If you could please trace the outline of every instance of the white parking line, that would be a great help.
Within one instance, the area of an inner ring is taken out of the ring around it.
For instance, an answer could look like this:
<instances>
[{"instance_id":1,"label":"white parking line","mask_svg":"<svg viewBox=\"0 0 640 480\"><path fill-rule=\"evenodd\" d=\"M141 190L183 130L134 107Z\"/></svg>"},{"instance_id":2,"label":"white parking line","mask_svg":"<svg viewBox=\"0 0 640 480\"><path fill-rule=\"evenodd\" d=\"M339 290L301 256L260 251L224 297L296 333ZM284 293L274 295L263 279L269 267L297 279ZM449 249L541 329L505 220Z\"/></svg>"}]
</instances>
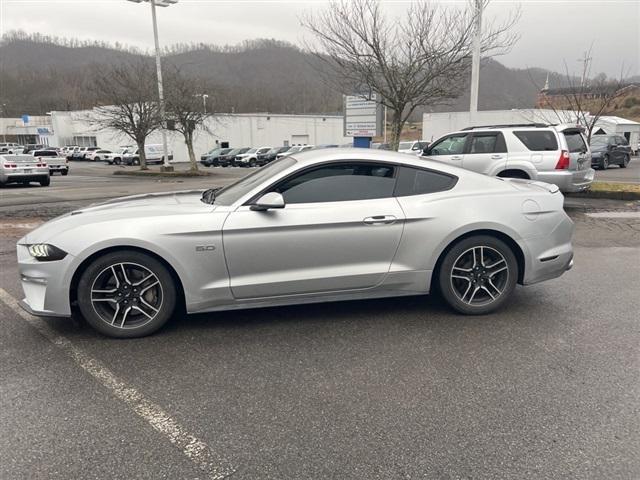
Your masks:
<instances>
[{"instance_id":1,"label":"white parking line","mask_svg":"<svg viewBox=\"0 0 640 480\"><path fill-rule=\"evenodd\" d=\"M597 218L640 218L640 211L608 211L610 212L604 211L606 212L601 212L587 213L586 215L590 217Z\"/></svg>"},{"instance_id":2,"label":"white parking line","mask_svg":"<svg viewBox=\"0 0 640 480\"><path fill-rule=\"evenodd\" d=\"M79 366L101 384L112 392L114 396L121 400L139 416L149 423L154 429L168 437L169 441L178 447L182 453L208 475L211 480L223 479L233 474L236 470L229 463L217 457L211 450L207 444L188 432L167 413L160 407L147 399L133 387L129 386L106 367L79 348L64 336L58 334L41 319L30 315L19 307L18 301L2 288L0 288L0 300L57 347L72 358Z\"/></svg>"}]
</instances>

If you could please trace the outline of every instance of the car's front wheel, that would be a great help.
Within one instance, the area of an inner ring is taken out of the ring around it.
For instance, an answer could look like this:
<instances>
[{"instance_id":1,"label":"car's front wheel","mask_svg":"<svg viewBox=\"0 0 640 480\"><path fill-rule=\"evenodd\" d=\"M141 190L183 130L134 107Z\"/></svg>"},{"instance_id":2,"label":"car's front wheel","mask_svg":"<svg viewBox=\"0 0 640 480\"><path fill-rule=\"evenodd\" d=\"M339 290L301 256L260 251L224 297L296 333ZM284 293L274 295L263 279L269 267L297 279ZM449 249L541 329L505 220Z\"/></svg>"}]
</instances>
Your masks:
<instances>
[{"instance_id":1,"label":"car's front wheel","mask_svg":"<svg viewBox=\"0 0 640 480\"><path fill-rule=\"evenodd\" d=\"M600 169L603 170L607 170L609 166L609 159L608 155L604 155L601 162Z\"/></svg>"},{"instance_id":2,"label":"car's front wheel","mask_svg":"<svg viewBox=\"0 0 640 480\"><path fill-rule=\"evenodd\" d=\"M497 309L505 303L515 288L518 276L518 265L514 253L503 241L491 236L480 235L466 238L454 245L446 254L439 269L439 287L443 297L452 308L461 313L475 315L488 313Z\"/></svg>"},{"instance_id":3,"label":"car's front wheel","mask_svg":"<svg viewBox=\"0 0 640 480\"><path fill-rule=\"evenodd\" d=\"M620 163L620 168L626 168L628 165L630 160L630 156L629 155L625 155L621 164Z\"/></svg>"},{"instance_id":4,"label":"car's front wheel","mask_svg":"<svg viewBox=\"0 0 640 480\"><path fill-rule=\"evenodd\" d=\"M154 333L169 320L175 309L177 292L174 281L170 273L162 263L148 254L135 251L119 251L106 254L96 259L86 268L79 281L77 291L78 305L82 314L89 324L104 335L119 338L132 338L145 336Z\"/></svg>"}]
</instances>

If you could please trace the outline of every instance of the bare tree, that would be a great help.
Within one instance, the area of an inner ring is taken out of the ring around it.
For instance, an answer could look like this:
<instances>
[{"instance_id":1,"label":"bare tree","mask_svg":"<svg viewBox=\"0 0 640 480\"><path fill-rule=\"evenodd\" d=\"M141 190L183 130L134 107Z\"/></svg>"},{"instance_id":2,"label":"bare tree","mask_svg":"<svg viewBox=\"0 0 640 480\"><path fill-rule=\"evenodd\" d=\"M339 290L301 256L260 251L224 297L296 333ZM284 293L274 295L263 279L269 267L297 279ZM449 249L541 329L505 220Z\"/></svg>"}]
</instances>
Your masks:
<instances>
[{"instance_id":1,"label":"bare tree","mask_svg":"<svg viewBox=\"0 0 640 480\"><path fill-rule=\"evenodd\" d=\"M615 79L608 79L605 74L599 74L590 80L591 72L591 56L592 46L584 55L580 74L576 76L569 73L569 69L565 61L565 78L566 87L540 91L545 95L539 107L546 107L553 111L559 122L575 122L585 128L589 142L595 127L601 117L615 108L615 101L626 93L624 88L627 84L624 79L623 69L619 78Z\"/></svg>"},{"instance_id":2,"label":"bare tree","mask_svg":"<svg viewBox=\"0 0 640 480\"><path fill-rule=\"evenodd\" d=\"M193 144L195 134L198 130L207 131L206 122L208 117L203 104L202 96L204 91L200 82L192 77L185 76L177 68L173 68L166 77L166 105L168 117L175 123L174 129L183 135L188 152L192 171L198 171L198 166Z\"/></svg>"},{"instance_id":3,"label":"bare tree","mask_svg":"<svg viewBox=\"0 0 640 480\"><path fill-rule=\"evenodd\" d=\"M357 93L368 99L374 91L391 113L391 145L396 150L404 124L417 107L444 103L459 96L468 81L478 7L486 7L490 0L470 0L463 9L415 0L401 18L391 19L384 15L380 3L375 0L332 0L326 9L316 14L310 14L301 19L302 23L313 35L316 42L307 46L321 60L318 72L339 91L350 94ZM482 31L481 52L484 57L505 53L515 43L517 36L508 33L520 14L517 10L502 24L488 23Z\"/></svg>"},{"instance_id":4,"label":"bare tree","mask_svg":"<svg viewBox=\"0 0 640 480\"><path fill-rule=\"evenodd\" d=\"M113 129L119 131L131 138L137 144L141 171L147 169L144 146L147 137L154 131L160 128L159 106L156 99L156 89L155 71L151 63L146 60L142 59L137 61L96 70L91 82L91 87L96 99L100 99L101 106L94 108L88 119L95 127Z\"/></svg>"}]
</instances>

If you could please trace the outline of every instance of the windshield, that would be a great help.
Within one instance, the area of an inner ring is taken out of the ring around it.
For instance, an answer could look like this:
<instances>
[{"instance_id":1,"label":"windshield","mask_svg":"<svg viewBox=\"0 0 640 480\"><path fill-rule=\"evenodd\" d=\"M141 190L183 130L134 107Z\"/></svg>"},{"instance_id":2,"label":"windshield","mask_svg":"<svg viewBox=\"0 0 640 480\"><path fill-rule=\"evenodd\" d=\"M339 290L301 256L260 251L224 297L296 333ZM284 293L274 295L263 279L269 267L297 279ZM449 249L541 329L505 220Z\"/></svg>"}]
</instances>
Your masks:
<instances>
[{"instance_id":1,"label":"windshield","mask_svg":"<svg viewBox=\"0 0 640 480\"><path fill-rule=\"evenodd\" d=\"M290 157L285 157L274 161L265 166L242 178L236 182L223 188L216 193L214 204L228 206L234 203L253 189L269 178L296 164L296 160Z\"/></svg>"},{"instance_id":2,"label":"windshield","mask_svg":"<svg viewBox=\"0 0 640 480\"><path fill-rule=\"evenodd\" d=\"M251 148L251 149L245 152L246 153L250 154L258 152L257 151L257 149L255 148Z\"/></svg>"},{"instance_id":3,"label":"windshield","mask_svg":"<svg viewBox=\"0 0 640 480\"><path fill-rule=\"evenodd\" d=\"M301 150L302 146L293 146L286 152L290 153L294 153L297 152Z\"/></svg>"},{"instance_id":4,"label":"windshield","mask_svg":"<svg viewBox=\"0 0 640 480\"><path fill-rule=\"evenodd\" d=\"M57 156L57 153L54 151L45 150L43 151L37 151L32 154L36 157L43 157L47 156L49 157L53 157Z\"/></svg>"}]
</instances>

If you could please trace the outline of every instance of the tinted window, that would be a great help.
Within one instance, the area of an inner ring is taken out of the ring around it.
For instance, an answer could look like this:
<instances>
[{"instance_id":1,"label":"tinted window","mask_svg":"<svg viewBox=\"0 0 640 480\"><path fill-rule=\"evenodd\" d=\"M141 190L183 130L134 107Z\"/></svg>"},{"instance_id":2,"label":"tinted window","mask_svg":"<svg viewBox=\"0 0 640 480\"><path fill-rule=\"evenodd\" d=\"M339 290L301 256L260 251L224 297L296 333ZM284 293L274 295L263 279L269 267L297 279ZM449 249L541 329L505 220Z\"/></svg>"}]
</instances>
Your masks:
<instances>
[{"instance_id":1,"label":"tinted window","mask_svg":"<svg viewBox=\"0 0 640 480\"><path fill-rule=\"evenodd\" d=\"M223 188L216 193L214 204L219 205L231 205L253 189L258 187L261 183L265 182L271 177L294 165L296 161L288 156L279 160L274 161L246 176L234 183Z\"/></svg>"},{"instance_id":2,"label":"tinted window","mask_svg":"<svg viewBox=\"0 0 640 480\"><path fill-rule=\"evenodd\" d=\"M616 137L618 146L619 145L628 145L626 138L622 137Z\"/></svg>"},{"instance_id":3,"label":"tinted window","mask_svg":"<svg viewBox=\"0 0 640 480\"><path fill-rule=\"evenodd\" d=\"M378 164L340 164L324 166L307 171L286 180L271 190L282 194L286 203L306 203L329 202L385 198L393 196L395 184L394 172L395 168L391 166Z\"/></svg>"},{"instance_id":4,"label":"tinted window","mask_svg":"<svg viewBox=\"0 0 640 480\"><path fill-rule=\"evenodd\" d=\"M568 147L570 152L577 152L586 151L586 146L582 134L579 132L565 132L564 135L566 139Z\"/></svg>"},{"instance_id":5,"label":"tinted window","mask_svg":"<svg viewBox=\"0 0 640 480\"><path fill-rule=\"evenodd\" d=\"M513 131L514 135L525 145L528 150L533 151L553 151L558 149L558 145L556 137L552 131L546 130L539 130L535 131Z\"/></svg>"},{"instance_id":6,"label":"tinted window","mask_svg":"<svg viewBox=\"0 0 640 480\"><path fill-rule=\"evenodd\" d=\"M503 135L500 133L491 133L487 134L482 133L478 134L474 134L471 140L468 153L474 154L489 153L506 153L506 146Z\"/></svg>"},{"instance_id":7,"label":"tinted window","mask_svg":"<svg viewBox=\"0 0 640 480\"><path fill-rule=\"evenodd\" d=\"M395 193L396 196L405 196L427 194L447 190L453 187L457 181L456 177L438 172L408 167L401 167L398 176Z\"/></svg>"},{"instance_id":8,"label":"tinted window","mask_svg":"<svg viewBox=\"0 0 640 480\"><path fill-rule=\"evenodd\" d=\"M34 152L34 156L37 157L56 157L57 155L58 154L54 151L41 151L37 152Z\"/></svg>"},{"instance_id":9,"label":"tinted window","mask_svg":"<svg viewBox=\"0 0 640 480\"><path fill-rule=\"evenodd\" d=\"M430 155L444 155L463 154L464 147L468 134L456 134L444 138L433 145L430 150Z\"/></svg>"}]
</instances>

